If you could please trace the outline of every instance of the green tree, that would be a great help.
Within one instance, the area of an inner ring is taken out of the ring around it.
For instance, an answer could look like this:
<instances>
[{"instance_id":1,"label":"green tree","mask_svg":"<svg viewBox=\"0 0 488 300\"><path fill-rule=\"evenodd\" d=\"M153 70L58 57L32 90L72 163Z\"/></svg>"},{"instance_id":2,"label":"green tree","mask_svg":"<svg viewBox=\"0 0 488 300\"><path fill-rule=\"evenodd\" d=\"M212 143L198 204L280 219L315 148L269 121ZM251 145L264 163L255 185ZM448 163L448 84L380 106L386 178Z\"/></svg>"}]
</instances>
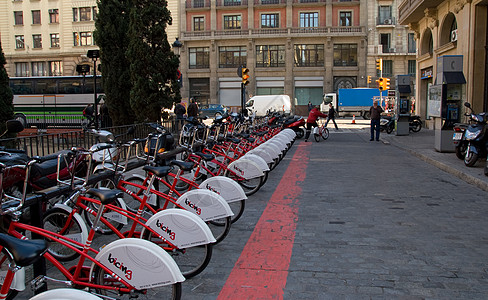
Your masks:
<instances>
[{"instance_id":1,"label":"green tree","mask_svg":"<svg viewBox=\"0 0 488 300\"><path fill-rule=\"evenodd\" d=\"M127 56L127 49L129 42L128 31L130 10L132 6L132 0L98 0L98 15L95 25L96 29L94 33L95 40L100 49L101 68L104 91L105 91L105 102L107 106L114 125L132 124L135 120L135 116L130 104L130 91L132 87L130 79L130 62Z\"/></svg>"},{"instance_id":2,"label":"green tree","mask_svg":"<svg viewBox=\"0 0 488 300\"><path fill-rule=\"evenodd\" d=\"M0 41L0 128L1 132L0 134L4 132L5 128L5 121L13 119L14 115L13 102L13 94L11 89L9 85L9 78L5 68L6 60L1 45ZM12 137L16 134L8 136L3 137Z\"/></svg>"},{"instance_id":3,"label":"green tree","mask_svg":"<svg viewBox=\"0 0 488 300\"><path fill-rule=\"evenodd\" d=\"M133 0L134 5L130 13L129 43L128 54L131 64L130 68L132 85L131 96L131 105L138 121L158 121L161 115L161 108L169 108L175 100L179 102L181 98L176 76L179 63L178 57L173 53L167 40L166 27L171 24L172 20L170 12L167 7L167 0Z\"/></svg>"}]
</instances>

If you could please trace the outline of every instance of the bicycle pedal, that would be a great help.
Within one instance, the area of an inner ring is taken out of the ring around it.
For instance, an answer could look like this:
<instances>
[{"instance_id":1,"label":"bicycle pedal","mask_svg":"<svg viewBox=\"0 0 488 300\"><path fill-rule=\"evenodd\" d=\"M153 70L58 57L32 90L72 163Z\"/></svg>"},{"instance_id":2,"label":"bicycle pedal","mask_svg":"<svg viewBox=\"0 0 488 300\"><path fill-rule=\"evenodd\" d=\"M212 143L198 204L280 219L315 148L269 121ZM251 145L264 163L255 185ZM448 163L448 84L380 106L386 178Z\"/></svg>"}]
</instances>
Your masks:
<instances>
[{"instance_id":1,"label":"bicycle pedal","mask_svg":"<svg viewBox=\"0 0 488 300\"><path fill-rule=\"evenodd\" d=\"M47 289L47 284L45 281L45 276L43 275L39 275L31 281L31 290L34 292L36 292L44 288Z\"/></svg>"}]
</instances>

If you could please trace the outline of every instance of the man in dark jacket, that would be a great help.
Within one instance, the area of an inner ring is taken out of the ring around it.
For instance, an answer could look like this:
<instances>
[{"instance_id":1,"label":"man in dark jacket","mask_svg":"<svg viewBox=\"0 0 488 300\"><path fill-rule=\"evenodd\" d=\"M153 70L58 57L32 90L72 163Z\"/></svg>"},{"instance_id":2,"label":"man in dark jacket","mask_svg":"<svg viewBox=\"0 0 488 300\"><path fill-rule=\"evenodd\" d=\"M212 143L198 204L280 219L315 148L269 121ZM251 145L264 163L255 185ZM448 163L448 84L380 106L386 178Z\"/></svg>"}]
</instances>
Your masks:
<instances>
[{"instance_id":1,"label":"man in dark jacket","mask_svg":"<svg viewBox=\"0 0 488 300\"><path fill-rule=\"evenodd\" d=\"M184 122L184 116L186 113L186 108L180 103L182 102L179 102L175 104L174 112L176 117L176 129L177 131L183 126Z\"/></svg>"},{"instance_id":2,"label":"man in dark jacket","mask_svg":"<svg viewBox=\"0 0 488 300\"><path fill-rule=\"evenodd\" d=\"M383 111L382 107L378 105L378 101L374 101L373 105L370 109L371 124L370 133L371 131L371 136L370 141L374 140L375 132L376 130L376 141L379 141L380 129L380 122L381 114Z\"/></svg>"},{"instance_id":3,"label":"man in dark jacket","mask_svg":"<svg viewBox=\"0 0 488 300\"><path fill-rule=\"evenodd\" d=\"M199 113L199 110L195 100L192 98L191 97L190 102L191 102L189 106L188 105L187 113L188 117L197 117Z\"/></svg>"},{"instance_id":4,"label":"man in dark jacket","mask_svg":"<svg viewBox=\"0 0 488 300\"><path fill-rule=\"evenodd\" d=\"M325 128L331 119L335 126L335 129L338 130L338 127L335 120L335 110L332 103L329 103L329 109L327 119L325 124Z\"/></svg>"}]
</instances>

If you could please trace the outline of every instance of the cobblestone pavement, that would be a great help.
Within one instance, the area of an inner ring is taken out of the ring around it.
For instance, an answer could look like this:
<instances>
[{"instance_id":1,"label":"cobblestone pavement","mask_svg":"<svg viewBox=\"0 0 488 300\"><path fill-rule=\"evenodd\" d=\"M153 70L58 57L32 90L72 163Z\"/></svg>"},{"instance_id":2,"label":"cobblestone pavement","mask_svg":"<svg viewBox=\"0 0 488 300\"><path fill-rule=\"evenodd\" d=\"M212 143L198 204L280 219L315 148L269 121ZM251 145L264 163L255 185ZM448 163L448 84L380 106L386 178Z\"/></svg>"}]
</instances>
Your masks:
<instances>
[{"instance_id":1,"label":"cobblestone pavement","mask_svg":"<svg viewBox=\"0 0 488 300\"><path fill-rule=\"evenodd\" d=\"M379 142L370 142L367 121L364 125L349 124L350 119L339 120L340 131L331 130L330 139L317 143L298 140L280 164L271 172L267 183L254 195L249 197L243 217L233 225L228 237L215 247L211 263L202 274L183 283L183 299L227 299L220 294L234 268L244 268L250 257L240 257L253 233L262 229L257 225L288 168L295 164L306 164L305 179L297 183L290 182L290 190L297 186L302 192L289 204L297 207L292 249L281 249L292 252L287 270L276 270L287 273L284 290L267 292L265 281L262 297L249 297L252 286L243 284L237 290L239 299L485 299L488 294L487 269L488 238L486 233L488 205L483 185L486 179L478 174L482 165L469 169L452 154L434 152L432 131L426 130L405 137L382 134ZM310 153L306 158L292 159L300 148ZM147 295L147 299L159 299L156 289ZM262 248L266 248L268 240L258 240ZM262 271L270 271L266 266L262 266ZM270 280L280 280L271 276Z\"/></svg>"}]
</instances>

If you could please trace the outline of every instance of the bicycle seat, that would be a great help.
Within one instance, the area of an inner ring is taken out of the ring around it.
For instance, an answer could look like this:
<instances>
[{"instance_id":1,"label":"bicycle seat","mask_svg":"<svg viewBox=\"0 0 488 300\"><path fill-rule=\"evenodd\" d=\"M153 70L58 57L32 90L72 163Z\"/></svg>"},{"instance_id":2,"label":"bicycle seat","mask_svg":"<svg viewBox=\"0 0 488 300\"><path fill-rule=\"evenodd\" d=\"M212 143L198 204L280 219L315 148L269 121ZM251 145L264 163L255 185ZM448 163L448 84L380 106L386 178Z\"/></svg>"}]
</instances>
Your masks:
<instances>
[{"instance_id":1,"label":"bicycle seat","mask_svg":"<svg viewBox=\"0 0 488 300\"><path fill-rule=\"evenodd\" d=\"M120 190L116 189L110 190L90 188L87 192L87 194L94 196L99 198L102 204L105 205L113 203L118 197L122 197L122 193Z\"/></svg>"},{"instance_id":2,"label":"bicycle seat","mask_svg":"<svg viewBox=\"0 0 488 300\"><path fill-rule=\"evenodd\" d=\"M206 154L201 152L195 152L194 154L200 157L204 160L206 161L210 161L214 159L214 155L210 154Z\"/></svg>"},{"instance_id":3,"label":"bicycle seat","mask_svg":"<svg viewBox=\"0 0 488 300\"><path fill-rule=\"evenodd\" d=\"M174 165L178 166L181 170L185 171L189 171L193 169L194 165L194 163L192 162L186 162L179 160L174 160L170 162L170 165Z\"/></svg>"},{"instance_id":4,"label":"bicycle seat","mask_svg":"<svg viewBox=\"0 0 488 300\"><path fill-rule=\"evenodd\" d=\"M172 167L166 166L161 166L157 167L153 166L145 166L144 165L143 170L151 173L157 176L158 177L162 177L166 175L170 172L171 168Z\"/></svg>"},{"instance_id":5,"label":"bicycle seat","mask_svg":"<svg viewBox=\"0 0 488 300\"><path fill-rule=\"evenodd\" d=\"M38 239L39 240L21 240L6 234L0 233L0 245L6 248L11 255L17 266L24 267L32 264L41 257L43 253L47 250L48 246L47 241Z\"/></svg>"}]
</instances>

